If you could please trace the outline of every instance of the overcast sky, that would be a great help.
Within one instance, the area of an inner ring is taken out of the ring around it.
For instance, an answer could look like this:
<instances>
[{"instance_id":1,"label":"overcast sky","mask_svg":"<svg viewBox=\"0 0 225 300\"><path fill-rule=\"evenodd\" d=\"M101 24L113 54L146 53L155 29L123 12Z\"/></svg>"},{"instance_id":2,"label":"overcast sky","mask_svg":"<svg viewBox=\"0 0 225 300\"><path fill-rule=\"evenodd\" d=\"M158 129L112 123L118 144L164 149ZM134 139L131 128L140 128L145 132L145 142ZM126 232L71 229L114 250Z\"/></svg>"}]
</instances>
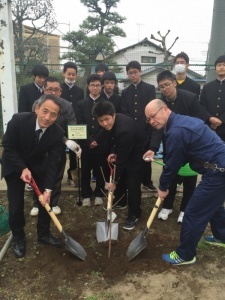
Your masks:
<instances>
[{"instance_id":1,"label":"overcast sky","mask_svg":"<svg viewBox=\"0 0 225 300\"><path fill-rule=\"evenodd\" d=\"M149 40L152 33L157 37L157 32L159 29L164 36L169 28L171 31L167 39L167 46L170 46L176 37L180 37L171 51L175 55L181 51L187 52L192 63L205 63L211 31L211 26L214 0L172 0L168 1L162 0L121 0L116 10L121 16L125 16L127 19L121 26L126 33L127 37L114 39L117 46L115 50L120 49L135 43L147 37ZM59 24L59 30L64 33L68 32L70 26L70 30L78 30L81 23L88 15L88 11L86 7L80 3L80 0L54 0L56 17L58 22L67 24ZM157 44L157 41L151 41Z\"/></svg>"}]
</instances>

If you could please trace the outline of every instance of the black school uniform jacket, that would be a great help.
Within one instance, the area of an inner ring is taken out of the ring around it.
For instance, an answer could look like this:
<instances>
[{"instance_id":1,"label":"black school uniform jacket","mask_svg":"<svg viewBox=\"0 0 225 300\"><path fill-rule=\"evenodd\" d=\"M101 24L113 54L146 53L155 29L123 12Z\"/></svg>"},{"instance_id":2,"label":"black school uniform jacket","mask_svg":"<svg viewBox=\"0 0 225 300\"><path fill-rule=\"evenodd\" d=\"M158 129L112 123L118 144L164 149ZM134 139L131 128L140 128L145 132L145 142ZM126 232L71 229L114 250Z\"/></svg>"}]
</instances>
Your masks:
<instances>
[{"instance_id":1,"label":"black school uniform jacket","mask_svg":"<svg viewBox=\"0 0 225 300\"><path fill-rule=\"evenodd\" d=\"M84 93L83 89L77 86L78 85L73 85L73 86L71 89L65 82L61 85L62 89L62 92L61 97L64 99L68 101L72 104L75 113L76 115L76 106L77 102L83 99L84 99Z\"/></svg>"},{"instance_id":2,"label":"black school uniform jacket","mask_svg":"<svg viewBox=\"0 0 225 300\"><path fill-rule=\"evenodd\" d=\"M146 123L145 108L148 103L152 100L156 98L155 86L151 85L142 81L136 85L131 84L126 88L122 91L121 112L129 116L136 121L137 124L140 131L140 134L145 136L147 148L152 150L156 152L158 150L161 140L161 133L152 128L149 124Z\"/></svg>"},{"instance_id":3,"label":"black school uniform jacket","mask_svg":"<svg viewBox=\"0 0 225 300\"><path fill-rule=\"evenodd\" d=\"M36 119L36 113L19 113L14 115L7 125L7 129L3 137L2 172L1 176L4 177L13 173L18 173L19 177L23 169L28 168L35 178L39 178L43 182L46 188L52 189L57 175L58 168L58 164L60 160L60 154L63 144L64 131L57 125L55 123L48 127L42 136L38 144L34 146Z\"/></svg>"},{"instance_id":4,"label":"black school uniform jacket","mask_svg":"<svg viewBox=\"0 0 225 300\"><path fill-rule=\"evenodd\" d=\"M28 84L21 86L19 94L18 105L18 112L32 112L32 107L34 102L38 99L39 99L43 92L40 92L40 91L34 83L30 83L32 84Z\"/></svg>"},{"instance_id":5,"label":"black school uniform jacket","mask_svg":"<svg viewBox=\"0 0 225 300\"><path fill-rule=\"evenodd\" d=\"M130 117L123 114L118 113L116 115L114 124L110 132L111 150L110 152L117 155L116 170L116 182L121 175L123 171L130 163L134 162L138 164L142 161L142 157L144 153L144 149L145 141L142 135L140 135L137 123Z\"/></svg>"},{"instance_id":6,"label":"black school uniform jacket","mask_svg":"<svg viewBox=\"0 0 225 300\"><path fill-rule=\"evenodd\" d=\"M92 153L101 154L105 154L109 152L109 144L108 135L106 131L100 126L96 118L92 116L92 109L95 103L96 103L100 101L104 101L104 99L100 97L95 100L95 102L89 95L87 98L78 102L77 105L76 109L77 115L77 123L80 124L87 125L87 139L85 140L79 140L79 143L83 151L84 150L88 150L88 148ZM98 145L97 147L93 149L89 149L89 144L94 141L96 141Z\"/></svg>"},{"instance_id":7,"label":"black school uniform jacket","mask_svg":"<svg viewBox=\"0 0 225 300\"><path fill-rule=\"evenodd\" d=\"M113 93L108 99L108 97L103 90L101 93L101 97L110 102L113 104L115 109L116 113L121 113L121 105L122 97L120 95L116 94Z\"/></svg>"}]
</instances>

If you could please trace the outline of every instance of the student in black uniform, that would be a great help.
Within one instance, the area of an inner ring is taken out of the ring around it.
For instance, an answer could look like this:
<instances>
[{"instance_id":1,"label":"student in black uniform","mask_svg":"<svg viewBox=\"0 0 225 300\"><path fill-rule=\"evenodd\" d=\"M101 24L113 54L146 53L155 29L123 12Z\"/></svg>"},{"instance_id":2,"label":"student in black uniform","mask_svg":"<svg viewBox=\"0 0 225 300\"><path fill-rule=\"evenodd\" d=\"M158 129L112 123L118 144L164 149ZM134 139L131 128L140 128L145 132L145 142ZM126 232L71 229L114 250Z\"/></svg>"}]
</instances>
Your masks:
<instances>
[{"instance_id":1,"label":"student in black uniform","mask_svg":"<svg viewBox=\"0 0 225 300\"><path fill-rule=\"evenodd\" d=\"M174 70L176 75L177 87L179 89L181 89L186 90L198 95L199 97L200 93L200 85L193 80L187 76L187 70L189 66L189 59L188 55L184 52L180 52L182 53L177 54L175 58L174 59Z\"/></svg>"},{"instance_id":2,"label":"student in black uniform","mask_svg":"<svg viewBox=\"0 0 225 300\"><path fill-rule=\"evenodd\" d=\"M138 125L141 134L145 136L146 144L146 150L151 149L155 154L159 148L161 140L161 135L153 129L146 123L145 116L145 108L148 103L156 97L155 87L153 85L146 83L142 81L141 76L142 72L140 63L137 61L130 61L126 67L127 74L130 80L131 84L126 88L122 91L121 112L131 117L135 120ZM148 164L143 161L143 172L142 183L144 187L151 191L157 191L151 179L151 164Z\"/></svg>"},{"instance_id":3,"label":"student in black uniform","mask_svg":"<svg viewBox=\"0 0 225 300\"><path fill-rule=\"evenodd\" d=\"M36 100L40 98L44 91L44 85L45 77L46 79L49 75L49 71L47 67L42 64L38 64L33 67L32 71L33 79L34 77L34 82L30 84L28 84L21 86L19 94L18 105L18 112L32 112L32 108L33 104Z\"/></svg>"},{"instance_id":4,"label":"student in black uniform","mask_svg":"<svg viewBox=\"0 0 225 300\"><path fill-rule=\"evenodd\" d=\"M99 124L96 118L92 116L92 109L94 104L105 100L100 96L102 88L101 77L97 74L92 74L88 77L87 82L88 88L90 92L89 96L85 99L78 102L76 110L77 116L77 123L87 125L87 140L80 140L80 145L82 149L81 162L82 166L81 183L81 192L83 199L83 206L91 206L91 199L93 191L90 185L91 177L91 170L94 169L96 178L96 186L94 192L94 205L102 205L103 203L102 197L105 183L102 175L101 168L104 174L106 166L107 161L106 159L109 152L109 144L107 139L107 135L104 130Z\"/></svg>"},{"instance_id":5,"label":"student in black uniform","mask_svg":"<svg viewBox=\"0 0 225 300\"><path fill-rule=\"evenodd\" d=\"M115 93L114 92L116 85L117 81L116 77L114 73L110 71L106 71L102 76L102 82L103 88L101 93L101 97L109 101L114 105L115 109L116 112L119 113L121 112L121 103L122 99L121 96Z\"/></svg>"},{"instance_id":6,"label":"student in black uniform","mask_svg":"<svg viewBox=\"0 0 225 300\"><path fill-rule=\"evenodd\" d=\"M79 87L75 84L77 75L77 65L74 63L69 61L64 64L62 73L65 79L63 84L61 85L62 87L62 92L61 97L66 100L70 102L72 105L76 116L76 106L77 102L83 99L84 99L84 93L83 89ZM73 151L69 150L69 155L70 165L68 171L67 169L68 178L67 182L72 186L74 186L78 185L78 182L74 182L72 179L71 172L76 172L77 166L76 154Z\"/></svg>"},{"instance_id":7,"label":"student in black uniform","mask_svg":"<svg viewBox=\"0 0 225 300\"><path fill-rule=\"evenodd\" d=\"M114 203L122 197L120 209L126 207L128 201L128 216L123 227L124 230L133 230L136 224L141 215L141 186L142 160L142 155L144 151L144 136L140 135L138 125L131 117L119 113L115 113L115 109L111 102L106 100L96 104L93 109L93 114L97 119L99 123L110 136L110 141L111 150L108 159L111 162L116 162L115 183L109 183L106 187L110 190L115 190L115 198Z\"/></svg>"}]
</instances>

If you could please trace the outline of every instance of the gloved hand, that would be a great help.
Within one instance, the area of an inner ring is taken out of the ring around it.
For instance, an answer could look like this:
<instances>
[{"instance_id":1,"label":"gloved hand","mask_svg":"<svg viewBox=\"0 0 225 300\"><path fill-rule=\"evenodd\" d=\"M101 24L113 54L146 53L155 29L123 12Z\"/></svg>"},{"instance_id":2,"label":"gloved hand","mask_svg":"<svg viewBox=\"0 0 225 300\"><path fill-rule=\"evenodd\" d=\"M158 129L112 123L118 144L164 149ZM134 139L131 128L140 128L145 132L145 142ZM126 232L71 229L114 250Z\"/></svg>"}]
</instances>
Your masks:
<instances>
[{"instance_id":1,"label":"gloved hand","mask_svg":"<svg viewBox=\"0 0 225 300\"><path fill-rule=\"evenodd\" d=\"M76 153L74 154L76 154L78 158L80 158L82 151L82 150L79 145L80 144L78 144L75 142L71 140L67 140L65 144L66 144L66 146L72 151Z\"/></svg>"}]
</instances>

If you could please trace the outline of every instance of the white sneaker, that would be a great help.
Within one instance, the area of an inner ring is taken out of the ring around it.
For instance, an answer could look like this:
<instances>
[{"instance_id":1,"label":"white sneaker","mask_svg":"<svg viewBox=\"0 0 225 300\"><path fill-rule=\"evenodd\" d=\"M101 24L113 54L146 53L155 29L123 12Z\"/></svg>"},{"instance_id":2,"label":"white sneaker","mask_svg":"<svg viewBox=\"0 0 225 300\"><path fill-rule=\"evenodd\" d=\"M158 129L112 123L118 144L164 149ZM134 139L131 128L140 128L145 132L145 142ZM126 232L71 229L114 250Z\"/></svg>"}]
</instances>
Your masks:
<instances>
[{"instance_id":1,"label":"white sneaker","mask_svg":"<svg viewBox=\"0 0 225 300\"><path fill-rule=\"evenodd\" d=\"M181 210L177 220L178 223L182 223L184 215L184 212L182 211Z\"/></svg>"},{"instance_id":2,"label":"white sneaker","mask_svg":"<svg viewBox=\"0 0 225 300\"><path fill-rule=\"evenodd\" d=\"M70 186L76 187L76 185L73 180L68 179L67 182Z\"/></svg>"},{"instance_id":3,"label":"white sneaker","mask_svg":"<svg viewBox=\"0 0 225 300\"><path fill-rule=\"evenodd\" d=\"M82 206L87 206L85 207L91 206L90 198L84 198L82 204Z\"/></svg>"},{"instance_id":4,"label":"white sneaker","mask_svg":"<svg viewBox=\"0 0 225 300\"><path fill-rule=\"evenodd\" d=\"M35 207L33 207L30 213L31 216L37 216L39 211L39 208Z\"/></svg>"},{"instance_id":5,"label":"white sneaker","mask_svg":"<svg viewBox=\"0 0 225 300\"><path fill-rule=\"evenodd\" d=\"M33 191L33 189L30 184L26 183L26 191Z\"/></svg>"},{"instance_id":6,"label":"white sneaker","mask_svg":"<svg viewBox=\"0 0 225 300\"><path fill-rule=\"evenodd\" d=\"M94 204L94 205L98 206L96 205L102 205L103 203L103 201L101 197L95 197Z\"/></svg>"},{"instance_id":7,"label":"white sneaker","mask_svg":"<svg viewBox=\"0 0 225 300\"><path fill-rule=\"evenodd\" d=\"M171 214L172 213L172 209L168 209L162 208L163 209L159 212L158 217L158 218L163 220L167 220L170 213Z\"/></svg>"},{"instance_id":8,"label":"white sneaker","mask_svg":"<svg viewBox=\"0 0 225 300\"><path fill-rule=\"evenodd\" d=\"M52 207L52 211L53 211L55 215L57 215L61 214L61 210L60 207L56 206L54 207Z\"/></svg>"}]
</instances>

